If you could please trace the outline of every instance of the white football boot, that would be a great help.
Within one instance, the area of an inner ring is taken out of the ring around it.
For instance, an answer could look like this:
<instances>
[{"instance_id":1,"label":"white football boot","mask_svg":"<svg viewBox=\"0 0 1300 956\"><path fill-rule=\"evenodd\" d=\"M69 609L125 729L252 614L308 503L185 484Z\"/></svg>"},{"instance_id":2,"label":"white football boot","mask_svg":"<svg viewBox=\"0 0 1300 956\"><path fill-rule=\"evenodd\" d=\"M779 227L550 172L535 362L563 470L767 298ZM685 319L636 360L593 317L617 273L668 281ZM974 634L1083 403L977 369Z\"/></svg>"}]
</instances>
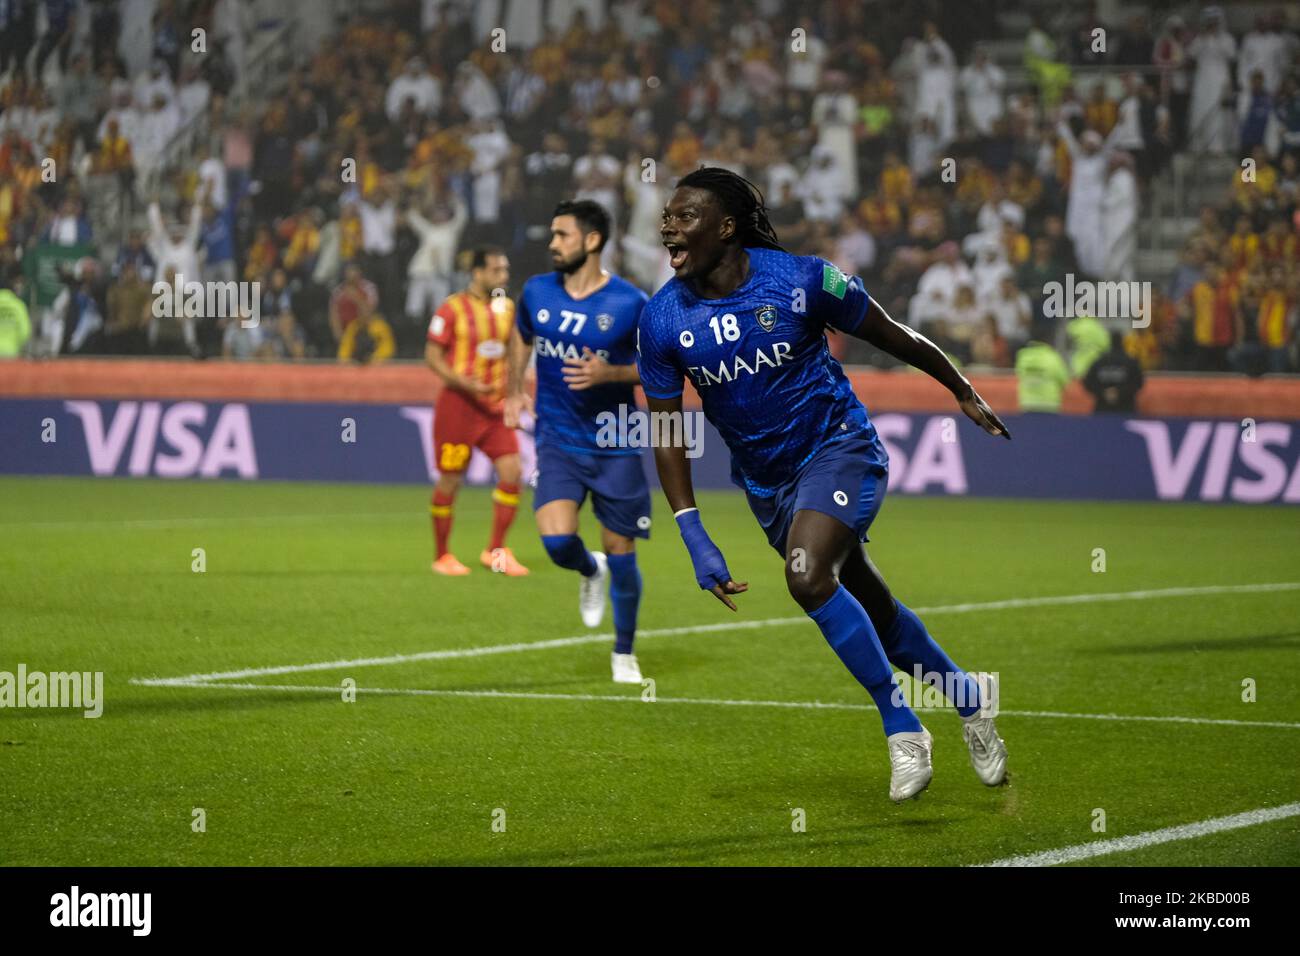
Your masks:
<instances>
[{"instance_id":1,"label":"white football boot","mask_svg":"<svg viewBox=\"0 0 1300 956\"><path fill-rule=\"evenodd\" d=\"M611 658L612 679L615 683L632 684L641 684L643 679L636 656L630 653L624 655L613 651Z\"/></svg>"},{"instance_id":2,"label":"white football boot","mask_svg":"<svg viewBox=\"0 0 1300 956\"><path fill-rule=\"evenodd\" d=\"M969 751L972 766L980 779L986 786L996 786L1002 783L1006 776L1007 749L1004 742L997 734L993 719L979 712L963 719L963 735Z\"/></svg>"},{"instance_id":3,"label":"white football boot","mask_svg":"<svg viewBox=\"0 0 1300 956\"><path fill-rule=\"evenodd\" d=\"M606 604L609 575L607 559L603 552L593 551L592 555L597 565L596 573L589 577L580 576L580 613L584 625L590 628L598 627L602 620Z\"/></svg>"},{"instance_id":4,"label":"white football boot","mask_svg":"<svg viewBox=\"0 0 1300 956\"><path fill-rule=\"evenodd\" d=\"M920 732L898 732L887 737L891 768L890 799L896 803L916 796L929 785L932 775L932 736L923 726Z\"/></svg>"}]
</instances>

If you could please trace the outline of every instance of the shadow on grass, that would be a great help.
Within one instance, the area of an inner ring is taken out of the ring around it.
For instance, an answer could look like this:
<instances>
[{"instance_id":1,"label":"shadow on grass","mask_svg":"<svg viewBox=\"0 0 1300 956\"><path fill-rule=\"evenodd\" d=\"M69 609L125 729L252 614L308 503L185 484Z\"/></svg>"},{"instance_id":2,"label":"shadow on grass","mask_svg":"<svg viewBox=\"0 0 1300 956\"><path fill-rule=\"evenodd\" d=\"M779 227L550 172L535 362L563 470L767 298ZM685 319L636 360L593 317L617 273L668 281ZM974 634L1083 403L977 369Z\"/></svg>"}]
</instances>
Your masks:
<instances>
[{"instance_id":1,"label":"shadow on grass","mask_svg":"<svg viewBox=\"0 0 1300 956\"><path fill-rule=\"evenodd\" d=\"M712 866L730 861L738 865L759 865L754 856L780 855L781 859L767 865L818 865L816 850L841 851L847 848L878 851L859 860L865 866L905 865L895 855L897 838L941 833L951 822L938 819L901 816L895 819L804 834L790 832L757 836L720 836L632 845L554 849L472 856L436 856L422 860L405 860L382 864L394 866ZM837 859L832 865L844 865L843 859ZM922 803L908 806L922 808Z\"/></svg>"},{"instance_id":2,"label":"shadow on grass","mask_svg":"<svg viewBox=\"0 0 1300 956\"><path fill-rule=\"evenodd\" d=\"M1148 644L1128 644L1080 648L1081 652L1091 654L1153 654L1207 651L1241 651L1250 649L1295 648L1300 649L1300 632L1286 632L1274 634L1255 635L1227 638L1212 638Z\"/></svg>"},{"instance_id":3,"label":"shadow on grass","mask_svg":"<svg viewBox=\"0 0 1300 956\"><path fill-rule=\"evenodd\" d=\"M148 696L139 696L126 700L114 700L110 687L105 693L103 718L143 714L225 711L252 711L308 703L337 706L342 703L342 686L335 692L299 690L276 690L273 684L258 690L238 689L222 690L218 684L213 687L161 686L130 686L131 693L150 692ZM488 690L512 692L546 692L546 688L563 688L566 693L621 696L617 690L591 681L584 683L569 678L544 681L518 681L487 686L480 683L434 688L432 689L476 693ZM463 702L526 705L536 701L506 697L459 697L454 695L390 694L367 694L363 682L357 690L358 701L372 702L382 699L418 701L427 705L448 702ZM30 708L14 712L36 719L82 719L82 711L51 708ZM640 688L629 688L624 693L632 702L639 702ZM598 703L578 698L571 703L582 705ZM328 679L320 679L319 686L328 686Z\"/></svg>"}]
</instances>

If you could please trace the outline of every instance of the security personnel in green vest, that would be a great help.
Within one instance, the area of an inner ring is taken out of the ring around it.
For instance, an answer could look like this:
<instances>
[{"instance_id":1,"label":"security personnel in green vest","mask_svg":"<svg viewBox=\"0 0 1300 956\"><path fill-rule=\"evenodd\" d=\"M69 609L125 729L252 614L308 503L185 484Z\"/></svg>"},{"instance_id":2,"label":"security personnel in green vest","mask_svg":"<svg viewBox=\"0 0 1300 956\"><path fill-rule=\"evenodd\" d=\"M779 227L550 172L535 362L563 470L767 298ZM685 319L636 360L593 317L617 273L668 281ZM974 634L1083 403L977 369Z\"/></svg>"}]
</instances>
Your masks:
<instances>
[{"instance_id":1,"label":"security personnel in green vest","mask_svg":"<svg viewBox=\"0 0 1300 956\"><path fill-rule=\"evenodd\" d=\"M0 287L0 359L17 357L31 335L31 325L27 307L21 298L14 292L12 280L5 280Z\"/></svg>"},{"instance_id":2,"label":"security personnel in green vest","mask_svg":"<svg viewBox=\"0 0 1300 956\"><path fill-rule=\"evenodd\" d=\"M1063 357L1049 342L1053 338L1051 324L1039 318L1032 326L1030 341L1016 354L1015 369L1017 377L1019 407L1021 411L1059 413L1064 390L1071 380L1071 373Z\"/></svg>"},{"instance_id":3,"label":"security personnel in green vest","mask_svg":"<svg viewBox=\"0 0 1300 956\"><path fill-rule=\"evenodd\" d=\"M1110 335L1107 329L1097 318L1089 316L1081 316L1072 319L1067 323L1066 332L1071 347L1070 364L1073 377L1081 379L1086 375L1092 363L1108 351L1110 344Z\"/></svg>"}]
</instances>

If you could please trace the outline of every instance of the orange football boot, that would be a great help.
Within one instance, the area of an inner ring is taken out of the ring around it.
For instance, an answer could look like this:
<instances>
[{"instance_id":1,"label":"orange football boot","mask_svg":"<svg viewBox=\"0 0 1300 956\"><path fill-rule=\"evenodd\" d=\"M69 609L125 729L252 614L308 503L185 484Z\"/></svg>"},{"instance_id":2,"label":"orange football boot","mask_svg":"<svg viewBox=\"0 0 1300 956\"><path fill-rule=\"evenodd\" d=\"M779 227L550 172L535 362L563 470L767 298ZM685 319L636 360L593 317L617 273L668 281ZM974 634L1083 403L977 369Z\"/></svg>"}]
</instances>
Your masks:
<instances>
[{"instance_id":1,"label":"orange football boot","mask_svg":"<svg viewBox=\"0 0 1300 956\"><path fill-rule=\"evenodd\" d=\"M507 576L525 576L530 573L529 569L521 565L507 546L490 551L486 550L481 553L480 560L484 567Z\"/></svg>"},{"instance_id":2,"label":"orange football boot","mask_svg":"<svg viewBox=\"0 0 1300 956\"><path fill-rule=\"evenodd\" d=\"M431 567L433 572L446 576L462 576L471 573L469 568L463 564L452 554L448 552L433 562Z\"/></svg>"}]
</instances>

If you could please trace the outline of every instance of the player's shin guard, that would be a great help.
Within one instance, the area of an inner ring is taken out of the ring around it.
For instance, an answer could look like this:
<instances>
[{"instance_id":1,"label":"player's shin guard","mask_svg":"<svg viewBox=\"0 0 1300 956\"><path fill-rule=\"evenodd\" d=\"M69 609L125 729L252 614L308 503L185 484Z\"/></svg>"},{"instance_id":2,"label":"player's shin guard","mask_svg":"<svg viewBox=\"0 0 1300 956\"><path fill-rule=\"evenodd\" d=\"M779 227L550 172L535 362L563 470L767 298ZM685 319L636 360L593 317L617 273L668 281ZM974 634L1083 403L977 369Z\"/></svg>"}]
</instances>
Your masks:
<instances>
[{"instance_id":1,"label":"player's shin guard","mask_svg":"<svg viewBox=\"0 0 1300 956\"><path fill-rule=\"evenodd\" d=\"M842 586L838 586L830 600L808 614L818 625L827 641L849 670L871 695L881 714L886 736L901 732L917 732L923 730L919 720L903 699L892 678L892 670L874 626L862 605Z\"/></svg>"},{"instance_id":2,"label":"player's shin guard","mask_svg":"<svg viewBox=\"0 0 1300 956\"><path fill-rule=\"evenodd\" d=\"M642 579L637 564L635 551L625 554L608 554L607 559L610 575L610 592L616 636L615 653L630 654L632 650L638 610L642 589Z\"/></svg>"},{"instance_id":3,"label":"player's shin guard","mask_svg":"<svg viewBox=\"0 0 1300 956\"><path fill-rule=\"evenodd\" d=\"M447 553L452 521L454 494L445 494L435 489L432 495L430 510L432 520L435 543L435 558L440 558Z\"/></svg>"},{"instance_id":4,"label":"player's shin guard","mask_svg":"<svg viewBox=\"0 0 1300 956\"><path fill-rule=\"evenodd\" d=\"M963 718L978 712L983 703L981 689L977 680L957 666L933 639L917 615L901 602L895 601L898 612L892 625L882 636L882 642L890 661L915 680L919 669L923 681L932 683L942 680L941 686Z\"/></svg>"},{"instance_id":5,"label":"player's shin guard","mask_svg":"<svg viewBox=\"0 0 1300 956\"><path fill-rule=\"evenodd\" d=\"M514 483L499 482L491 495L494 505L491 538L488 550L493 551L504 546L506 534L513 521L518 508L519 496L519 485Z\"/></svg>"},{"instance_id":6,"label":"player's shin guard","mask_svg":"<svg viewBox=\"0 0 1300 956\"><path fill-rule=\"evenodd\" d=\"M593 556L585 547L581 539L575 534L568 535L542 535L542 542L545 549L554 563L560 567L577 571L586 578L596 573L597 565Z\"/></svg>"}]
</instances>

